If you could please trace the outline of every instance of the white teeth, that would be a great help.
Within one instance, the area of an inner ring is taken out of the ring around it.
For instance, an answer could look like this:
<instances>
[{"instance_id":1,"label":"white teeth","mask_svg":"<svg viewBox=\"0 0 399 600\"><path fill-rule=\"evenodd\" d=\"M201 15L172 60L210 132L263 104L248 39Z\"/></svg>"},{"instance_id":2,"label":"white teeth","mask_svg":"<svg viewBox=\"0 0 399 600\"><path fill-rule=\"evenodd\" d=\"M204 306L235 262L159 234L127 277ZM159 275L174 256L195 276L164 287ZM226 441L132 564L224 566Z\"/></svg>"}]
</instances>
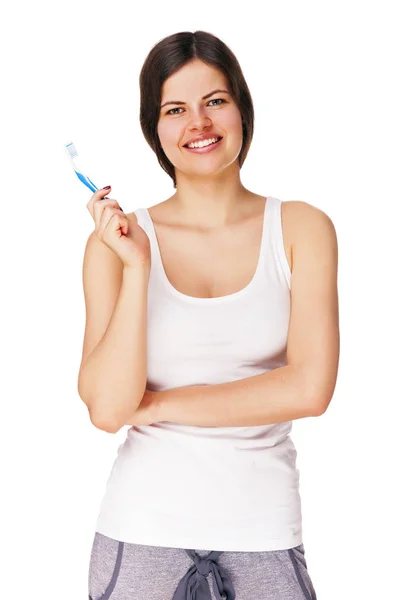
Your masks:
<instances>
[{"instance_id":1,"label":"white teeth","mask_svg":"<svg viewBox=\"0 0 399 600\"><path fill-rule=\"evenodd\" d=\"M218 140L218 138L211 138L211 139L193 143L188 145L189 148L200 148L206 146L210 145L208 144L216 143Z\"/></svg>"}]
</instances>

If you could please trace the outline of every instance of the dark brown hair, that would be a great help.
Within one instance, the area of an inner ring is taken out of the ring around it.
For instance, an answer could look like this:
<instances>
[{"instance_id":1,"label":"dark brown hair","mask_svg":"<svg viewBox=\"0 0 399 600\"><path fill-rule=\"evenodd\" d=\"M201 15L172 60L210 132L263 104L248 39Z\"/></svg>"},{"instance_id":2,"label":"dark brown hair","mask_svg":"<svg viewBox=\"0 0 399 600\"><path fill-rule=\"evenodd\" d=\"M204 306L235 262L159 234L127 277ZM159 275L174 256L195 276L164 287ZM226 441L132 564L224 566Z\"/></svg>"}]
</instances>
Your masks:
<instances>
[{"instance_id":1,"label":"dark brown hair","mask_svg":"<svg viewBox=\"0 0 399 600\"><path fill-rule=\"evenodd\" d=\"M162 86L166 79L191 60L197 58L222 72L228 79L232 96L240 111L242 119L243 135L243 144L238 158L240 169L245 160L252 141L254 125L254 109L249 89L237 59L228 46L215 36L204 31L181 32L168 36L153 46L146 58L142 67L139 80L140 90L140 123L145 139L155 153L161 166L172 179L176 189L175 169L162 149L157 131L160 110L161 94Z\"/></svg>"}]
</instances>

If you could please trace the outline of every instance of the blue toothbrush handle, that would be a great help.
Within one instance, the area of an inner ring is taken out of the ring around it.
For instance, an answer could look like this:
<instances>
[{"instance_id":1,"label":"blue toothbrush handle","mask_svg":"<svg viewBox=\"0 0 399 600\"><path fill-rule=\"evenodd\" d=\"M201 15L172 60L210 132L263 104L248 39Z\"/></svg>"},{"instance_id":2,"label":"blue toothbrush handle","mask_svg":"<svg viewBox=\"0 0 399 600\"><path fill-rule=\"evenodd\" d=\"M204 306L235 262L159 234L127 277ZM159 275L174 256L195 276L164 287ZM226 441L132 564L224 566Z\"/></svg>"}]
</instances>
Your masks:
<instances>
[{"instance_id":1,"label":"blue toothbrush handle","mask_svg":"<svg viewBox=\"0 0 399 600\"><path fill-rule=\"evenodd\" d=\"M99 191L98 190L98 189L95 185L90 179L89 177L85 176L79 172L77 171L75 171L79 179L93 192ZM120 207L122 211L123 212L124 212L122 208L123 207Z\"/></svg>"},{"instance_id":2,"label":"blue toothbrush handle","mask_svg":"<svg viewBox=\"0 0 399 600\"><path fill-rule=\"evenodd\" d=\"M92 192L96 192L98 189L89 178L84 175L78 171L75 171L76 174L80 181L86 185Z\"/></svg>"}]
</instances>

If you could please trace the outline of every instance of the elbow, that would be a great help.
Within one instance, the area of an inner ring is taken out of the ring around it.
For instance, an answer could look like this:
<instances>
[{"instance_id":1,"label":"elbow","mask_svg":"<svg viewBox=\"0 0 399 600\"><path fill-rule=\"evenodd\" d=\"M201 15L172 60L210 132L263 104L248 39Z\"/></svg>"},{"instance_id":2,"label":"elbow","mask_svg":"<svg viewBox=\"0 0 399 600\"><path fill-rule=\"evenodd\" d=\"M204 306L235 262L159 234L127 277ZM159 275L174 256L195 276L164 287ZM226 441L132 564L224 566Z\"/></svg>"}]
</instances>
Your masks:
<instances>
[{"instance_id":1,"label":"elbow","mask_svg":"<svg viewBox=\"0 0 399 600\"><path fill-rule=\"evenodd\" d=\"M323 415L326 411L328 407L331 400L331 398L326 398L319 394L315 398L314 395L311 404L310 402L311 410L311 416L316 417Z\"/></svg>"},{"instance_id":2,"label":"elbow","mask_svg":"<svg viewBox=\"0 0 399 600\"><path fill-rule=\"evenodd\" d=\"M123 399L123 403L118 395L119 404L116 399L117 398L100 396L97 394L89 393L87 388L84 393L83 386L78 389L80 395L88 410L91 422L96 428L106 432L115 434L126 424L128 424L129 416L136 410L131 407L137 407L141 402L143 394L137 396L137 401L135 396L133 402L131 397ZM144 382L144 390L146 383Z\"/></svg>"},{"instance_id":3,"label":"elbow","mask_svg":"<svg viewBox=\"0 0 399 600\"><path fill-rule=\"evenodd\" d=\"M305 406L309 416L315 417L323 415L326 412L332 397L334 389L331 385L331 382L327 382L325 380L321 380L320 376L316 377L313 370L308 370L300 366L298 373L298 385L302 387L302 392Z\"/></svg>"},{"instance_id":4,"label":"elbow","mask_svg":"<svg viewBox=\"0 0 399 600\"><path fill-rule=\"evenodd\" d=\"M116 427L113 423L112 425L109 421L100 421L96 419L92 419L90 414L90 419L93 424L97 429L101 429L101 431L105 431L108 433L118 433L118 432L121 428L120 426Z\"/></svg>"},{"instance_id":5,"label":"elbow","mask_svg":"<svg viewBox=\"0 0 399 600\"><path fill-rule=\"evenodd\" d=\"M116 402L111 402L107 399L102 401L94 402L88 405L88 408L91 422L95 427L108 433L117 433L124 425L128 423L128 415L132 415L133 410L125 407L115 410ZM114 407L111 413L109 407Z\"/></svg>"},{"instance_id":6,"label":"elbow","mask_svg":"<svg viewBox=\"0 0 399 600\"><path fill-rule=\"evenodd\" d=\"M116 425L113 418L111 418L109 414L105 414L104 410L100 409L100 406L104 406L104 403L96 399L85 390L80 380L79 379L78 388L78 393L88 410L91 423L97 428L108 433L116 433L121 429L122 425Z\"/></svg>"},{"instance_id":7,"label":"elbow","mask_svg":"<svg viewBox=\"0 0 399 600\"><path fill-rule=\"evenodd\" d=\"M116 434L121 428L121 426L116 426L116 424L107 419L97 415L93 414L93 412L89 410L89 414L91 422L96 428L111 434Z\"/></svg>"},{"instance_id":8,"label":"elbow","mask_svg":"<svg viewBox=\"0 0 399 600\"><path fill-rule=\"evenodd\" d=\"M121 429L122 425L116 424L114 419L108 414L105 414L104 411L100 410L98 404L92 398L88 399L84 399L82 398L85 403L88 410L91 423L97 428L108 433L117 433Z\"/></svg>"},{"instance_id":9,"label":"elbow","mask_svg":"<svg viewBox=\"0 0 399 600\"><path fill-rule=\"evenodd\" d=\"M313 391L311 395L311 405L313 413L312 417L313 416L320 416L324 414L327 410L332 400L335 389L336 379L325 380L314 386Z\"/></svg>"}]
</instances>

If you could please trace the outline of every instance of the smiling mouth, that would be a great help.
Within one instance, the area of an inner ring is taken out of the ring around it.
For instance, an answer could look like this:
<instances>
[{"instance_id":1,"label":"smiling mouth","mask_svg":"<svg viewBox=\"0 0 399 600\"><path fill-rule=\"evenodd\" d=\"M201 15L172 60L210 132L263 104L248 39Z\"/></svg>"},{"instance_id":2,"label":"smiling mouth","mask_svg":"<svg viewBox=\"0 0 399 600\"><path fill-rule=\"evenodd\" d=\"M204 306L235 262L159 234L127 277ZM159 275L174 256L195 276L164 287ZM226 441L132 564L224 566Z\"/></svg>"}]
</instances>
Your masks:
<instances>
[{"instance_id":1,"label":"smiling mouth","mask_svg":"<svg viewBox=\"0 0 399 600\"><path fill-rule=\"evenodd\" d=\"M216 142L213 142L205 146L201 146L190 148L188 144L184 145L184 147L189 149L191 150L194 149L199 149L206 148L210 146L215 145L224 138L220 136L218 136Z\"/></svg>"}]
</instances>

